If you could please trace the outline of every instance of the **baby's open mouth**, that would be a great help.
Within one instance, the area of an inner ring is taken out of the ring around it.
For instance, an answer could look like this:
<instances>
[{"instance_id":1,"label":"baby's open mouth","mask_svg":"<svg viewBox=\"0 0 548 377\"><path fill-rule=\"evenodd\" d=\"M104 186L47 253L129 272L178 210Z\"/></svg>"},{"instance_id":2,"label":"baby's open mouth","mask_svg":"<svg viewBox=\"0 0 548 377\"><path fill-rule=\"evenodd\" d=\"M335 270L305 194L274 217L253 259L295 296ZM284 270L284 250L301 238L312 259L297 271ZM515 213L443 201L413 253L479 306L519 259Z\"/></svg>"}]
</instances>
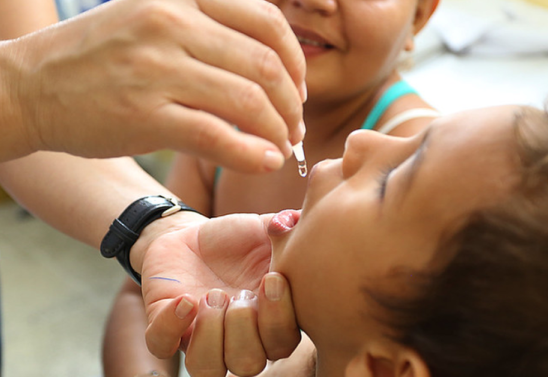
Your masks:
<instances>
[{"instance_id":1,"label":"baby's open mouth","mask_svg":"<svg viewBox=\"0 0 548 377\"><path fill-rule=\"evenodd\" d=\"M293 210L284 210L274 215L270 222L268 226L268 231L269 235L274 236L280 235L292 229L298 222L300 217L301 211Z\"/></svg>"}]
</instances>

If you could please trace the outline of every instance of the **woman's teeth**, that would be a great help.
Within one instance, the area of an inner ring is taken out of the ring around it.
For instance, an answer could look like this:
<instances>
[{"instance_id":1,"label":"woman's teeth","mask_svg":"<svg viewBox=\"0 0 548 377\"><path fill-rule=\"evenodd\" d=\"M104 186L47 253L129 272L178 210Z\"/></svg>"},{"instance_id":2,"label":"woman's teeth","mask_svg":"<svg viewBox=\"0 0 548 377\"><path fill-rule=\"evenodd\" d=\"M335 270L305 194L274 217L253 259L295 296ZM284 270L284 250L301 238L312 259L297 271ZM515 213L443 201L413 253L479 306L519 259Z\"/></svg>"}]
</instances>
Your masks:
<instances>
[{"instance_id":1,"label":"woman's teeth","mask_svg":"<svg viewBox=\"0 0 548 377\"><path fill-rule=\"evenodd\" d=\"M298 41L302 44L305 44L319 47L328 48L330 47L330 45L316 41L312 40L299 36L297 36Z\"/></svg>"}]
</instances>

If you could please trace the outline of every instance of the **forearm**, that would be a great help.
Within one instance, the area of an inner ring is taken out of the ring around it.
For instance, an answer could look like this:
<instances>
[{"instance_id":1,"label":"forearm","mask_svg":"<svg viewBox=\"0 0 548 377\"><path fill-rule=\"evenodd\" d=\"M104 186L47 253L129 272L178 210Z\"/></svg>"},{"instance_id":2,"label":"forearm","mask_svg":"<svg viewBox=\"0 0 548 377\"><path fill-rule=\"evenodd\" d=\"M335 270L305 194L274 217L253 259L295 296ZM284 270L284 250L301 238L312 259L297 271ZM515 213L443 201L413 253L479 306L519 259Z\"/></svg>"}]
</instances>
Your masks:
<instances>
[{"instance_id":1,"label":"forearm","mask_svg":"<svg viewBox=\"0 0 548 377\"><path fill-rule=\"evenodd\" d=\"M39 152L24 158L0 164L0 182L10 195L35 215L61 231L79 240L97 248L113 220L133 201L143 196L160 194L171 195L170 192L145 172L130 158L100 160L80 158L60 153Z\"/></svg>"}]
</instances>

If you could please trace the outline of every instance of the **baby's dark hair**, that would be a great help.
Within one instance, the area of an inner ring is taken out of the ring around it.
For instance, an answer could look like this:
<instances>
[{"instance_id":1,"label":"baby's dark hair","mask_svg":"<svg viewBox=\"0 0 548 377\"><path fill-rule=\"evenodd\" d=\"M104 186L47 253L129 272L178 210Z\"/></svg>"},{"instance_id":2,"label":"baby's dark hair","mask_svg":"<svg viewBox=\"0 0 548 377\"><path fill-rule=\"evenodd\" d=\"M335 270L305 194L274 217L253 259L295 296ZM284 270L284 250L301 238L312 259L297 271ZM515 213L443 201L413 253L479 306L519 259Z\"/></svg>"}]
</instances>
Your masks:
<instances>
[{"instance_id":1,"label":"baby's dark hair","mask_svg":"<svg viewBox=\"0 0 548 377\"><path fill-rule=\"evenodd\" d=\"M410 280L416 294L411 298L394 297L367 289L368 293L389 315L380 319L397 335L390 335L394 340L417 351L429 367L432 377L533 377L548 376L548 113L524 107L516 116L515 129L523 172L521 181L503 204L473 213L465 227L440 246L439 253L454 256L439 273L414 273Z\"/></svg>"}]
</instances>

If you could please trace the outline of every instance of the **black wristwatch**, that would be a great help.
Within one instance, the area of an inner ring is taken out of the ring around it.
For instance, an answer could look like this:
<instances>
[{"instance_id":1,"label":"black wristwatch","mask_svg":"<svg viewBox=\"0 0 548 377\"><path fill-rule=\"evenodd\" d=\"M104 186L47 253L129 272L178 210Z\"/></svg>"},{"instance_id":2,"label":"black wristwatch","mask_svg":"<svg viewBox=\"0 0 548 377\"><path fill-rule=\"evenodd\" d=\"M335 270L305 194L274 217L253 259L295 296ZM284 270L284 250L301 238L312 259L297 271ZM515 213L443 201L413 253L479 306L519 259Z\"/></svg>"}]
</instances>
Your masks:
<instances>
[{"instance_id":1,"label":"black wristwatch","mask_svg":"<svg viewBox=\"0 0 548 377\"><path fill-rule=\"evenodd\" d=\"M153 221L181 211L188 211L199 212L183 203L172 198L156 195L158 196L146 196L135 201L126 208L118 218L114 220L107 233L103 239L100 247L101 253L104 257L109 258L116 257L118 261L134 281L141 286L141 276L131 267L130 260L130 249L134 245L143 229Z\"/></svg>"}]
</instances>

